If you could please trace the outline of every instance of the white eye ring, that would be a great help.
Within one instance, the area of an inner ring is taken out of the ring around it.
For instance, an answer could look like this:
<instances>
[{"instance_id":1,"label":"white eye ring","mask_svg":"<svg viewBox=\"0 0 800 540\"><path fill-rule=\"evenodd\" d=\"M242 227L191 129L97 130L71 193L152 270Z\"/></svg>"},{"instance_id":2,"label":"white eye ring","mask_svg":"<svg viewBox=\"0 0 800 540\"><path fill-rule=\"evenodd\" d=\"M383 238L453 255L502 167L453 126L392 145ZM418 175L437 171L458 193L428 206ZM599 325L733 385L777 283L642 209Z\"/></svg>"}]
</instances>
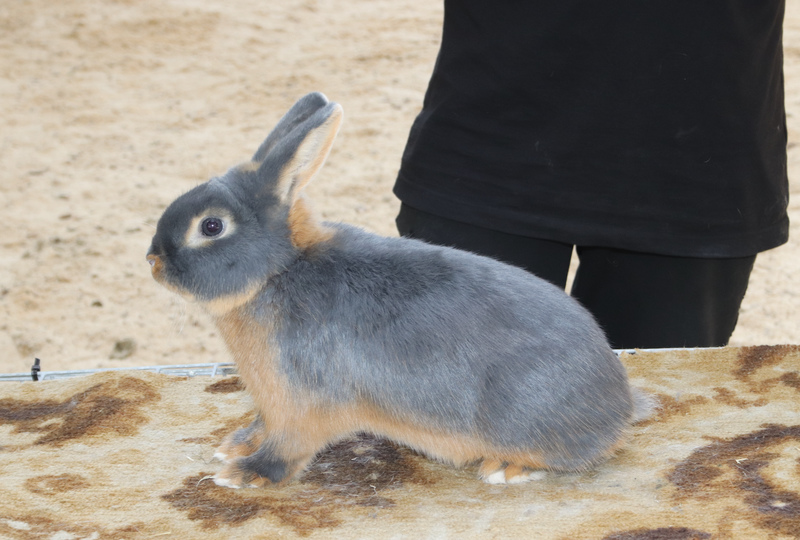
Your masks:
<instances>
[{"instance_id":1,"label":"white eye ring","mask_svg":"<svg viewBox=\"0 0 800 540\"><path fill-rule=\"evenodd\" d=\"M198 214L193 217L187 230L184 240L187 247L196 248L203 247L215 242L221 238L227 237L235 232L236 228L236 223L232 214L228 211L224 209L220 209L208 208L203 213Z\"/></svg>"}]
</instances>

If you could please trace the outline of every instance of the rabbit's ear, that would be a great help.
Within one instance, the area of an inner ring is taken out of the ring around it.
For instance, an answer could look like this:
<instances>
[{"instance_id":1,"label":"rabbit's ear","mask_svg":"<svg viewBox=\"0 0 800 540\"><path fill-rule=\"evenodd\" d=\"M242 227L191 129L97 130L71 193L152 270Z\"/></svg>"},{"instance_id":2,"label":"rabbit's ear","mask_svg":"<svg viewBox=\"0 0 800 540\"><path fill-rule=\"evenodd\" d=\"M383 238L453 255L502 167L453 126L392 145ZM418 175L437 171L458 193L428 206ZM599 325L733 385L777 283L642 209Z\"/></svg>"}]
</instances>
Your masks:
<instances>
[{"instance_id":1,"label":"rabbit's ear","mask_svg":"<svg viewBox=\"0 0 800 540\"><path fill-rule=\"evenodd\" d=\"M285 138L274 145L258 169L258 176L269 185L273 181L272 193L283 203L291 205L301 191L322 167L329 153L342 121L343 113L342 107L338 103L329 102L292 129ZM276 179L274 175L275 169L279 171Z\"/></svg>"},{"instance_id":2,"label":"rabbit's ear","mask_svg":"<svg viewBox=\"0 0 800 540\"><path fill-rule=\"evenodd\" d=\"M257 150L252 159L253 162L262 162L278 142L285 139L292 131L320 109L329 104L329 101L323 93L315 92L306 95L297 101L282 118Z\"/></svg>"}]
</instances>

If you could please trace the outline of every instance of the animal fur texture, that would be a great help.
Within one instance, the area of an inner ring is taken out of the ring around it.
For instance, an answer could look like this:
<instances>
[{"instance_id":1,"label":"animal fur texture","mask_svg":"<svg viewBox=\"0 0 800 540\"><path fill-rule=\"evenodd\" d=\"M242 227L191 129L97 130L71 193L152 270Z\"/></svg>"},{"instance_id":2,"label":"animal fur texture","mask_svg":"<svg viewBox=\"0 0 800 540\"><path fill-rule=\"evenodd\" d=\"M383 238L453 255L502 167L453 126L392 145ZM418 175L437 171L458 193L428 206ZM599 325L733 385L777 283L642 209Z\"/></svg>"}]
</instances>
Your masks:
<instances>
[{"instance_id":1,"label":"animal fur texture","mask_svg":"<svg viewBox=\"0 0 800 540\"><path fill-rule=\"evenodd\" d=\"M362 431L399 441L432 457L458 465L481 462L480 475L488 482L526 482L534 469L583 470L610 456L622 443L631 423L648 412L647 399L629 387L626 372L591 315L562 290L522 270L479 255L408 239L378 236L348 225L316 222L301 193L326 159L342 119L342 108L317 92L301 98L280 121L249 161L177 198L162 214L147 257L156 280L184 297L202 303L214 317L258 410L254 424L230 435L216 453L227 465L214 477L217 484L235 487L289 481L328 445Z\"/></svg>"}]
</instances>

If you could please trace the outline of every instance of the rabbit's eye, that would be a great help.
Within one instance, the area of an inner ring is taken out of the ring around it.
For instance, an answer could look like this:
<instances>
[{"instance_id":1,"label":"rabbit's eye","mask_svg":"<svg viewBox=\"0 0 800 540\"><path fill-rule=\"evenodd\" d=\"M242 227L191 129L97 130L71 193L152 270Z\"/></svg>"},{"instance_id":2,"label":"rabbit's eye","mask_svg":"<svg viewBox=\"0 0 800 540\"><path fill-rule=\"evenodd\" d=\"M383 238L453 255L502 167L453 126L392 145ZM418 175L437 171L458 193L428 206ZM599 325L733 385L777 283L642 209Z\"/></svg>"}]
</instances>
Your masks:
<instances>
[{"instance_id":1,"label":"rabbit's eye","mask_svg":"<svg viewBox=\"0 0 800 540\"><path fill-rule=\"evenodd\" d=\"M218 235L222 232L223 228L223 221L218 218L210 217L202 220L201 228L202 234L209 237L213 237Z\"/></svg>"}]
</instances>

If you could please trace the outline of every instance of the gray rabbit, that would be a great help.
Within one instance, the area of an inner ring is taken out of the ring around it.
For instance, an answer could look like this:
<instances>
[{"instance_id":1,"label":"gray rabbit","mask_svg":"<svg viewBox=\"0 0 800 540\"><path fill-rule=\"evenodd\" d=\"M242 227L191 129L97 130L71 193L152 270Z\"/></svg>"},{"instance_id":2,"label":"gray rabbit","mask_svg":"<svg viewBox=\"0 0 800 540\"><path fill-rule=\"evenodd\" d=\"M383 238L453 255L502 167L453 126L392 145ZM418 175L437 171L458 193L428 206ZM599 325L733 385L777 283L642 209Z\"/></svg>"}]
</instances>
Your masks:
<instances>
[{"instance_id":1,"label":"gray rabbit","mask_svg":"<svg viewBox=\"0 0 800 540\"><path fill-rule=\"evenodd\" d=\"M169 289L202 304L213 316L259 413L253 424L228 436L215 455L227 463L215 477L216 484L235 487L285 482L298 474L324 447L361 431L398 441L437 459L460 466L480 462L479 473L487 483L515 483L529 480L536 469L583 470L612 455L623 443L630 424L647 415L651 404L644 394L629 387L626 372L591 315L562 290L522 270L485 257L409 239L381 237L348 225L316 222L301 191L323 165L342 120L342 108L317 92L302 97L284 116L248 162L181 195L163 213L147 255L155 279Z\"/></svg>"}]
</instances>

